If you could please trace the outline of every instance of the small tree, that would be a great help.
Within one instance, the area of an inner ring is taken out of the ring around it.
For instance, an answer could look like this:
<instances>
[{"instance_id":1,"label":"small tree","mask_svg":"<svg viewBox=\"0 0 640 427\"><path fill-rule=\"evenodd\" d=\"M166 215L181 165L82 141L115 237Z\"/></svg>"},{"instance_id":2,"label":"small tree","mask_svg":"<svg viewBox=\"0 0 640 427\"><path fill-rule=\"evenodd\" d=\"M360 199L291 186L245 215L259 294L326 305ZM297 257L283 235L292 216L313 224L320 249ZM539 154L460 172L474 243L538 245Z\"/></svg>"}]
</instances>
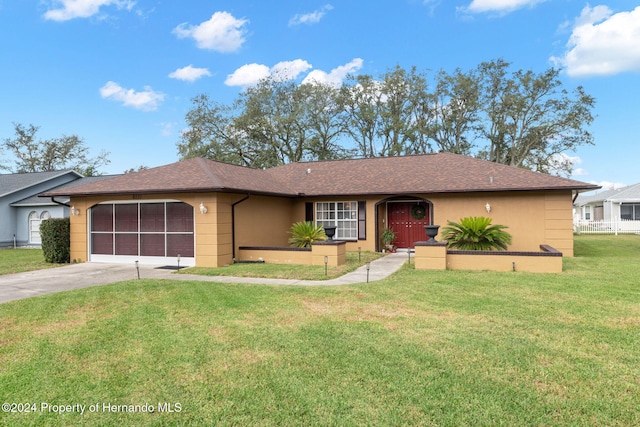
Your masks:
<instances>
[{"instance_id":1,"label":"small tree","mask_svg":"<svg viewBox=\"0 0 640 427\"><path fill-rule=\"evenodd\" d=\"M302 248L311 247L312 242L328 240L322 225L316 225L312 222L307 222L301 221L293 224L289 233L293 236L289 239L289 243L293 246Z\"/></svg>"},{"instance_id":2,"label":"small tree","mask_svg":"<svg viewBox=\"0 0 640 427\"><path fill-rule=\"evenodd\" d=\"M62 137L44 140L39 140L35 137L40 127L32 125L25 126L14 122L15 138L7 138L0 142L0 147L15 157L15 166L12 168L5 165L1 167L18 173L45 172L66 169L73 169L88 177L98 175L98 168L109 163L107 152L103 151L95 158L89 157L89 148L85 145L84 140L76 135L63 135Z\"/></svg>"},{"instance_id":3,"label":"small tree","mask_svg":"<svg viewBox=\"0 0 640 427\"><path fill-rule=\"evenodd\" d=\"M465 250L507 250L507 245L511 243L511 235L507 232L503 230L508 227L501 225L491 225L491 219L486 217L467 217L461 219L459 223L448 221L448 225L442 229L442 239L448 241L448 247Z\"/></svg>"},{"instance_id":4,"label":"small tree","mask_svg":"<svg viewBox=\"0 0 640 427\"><path fill-rule=\"evenodd\" d=\"M42 247L46 263L70 263L70 222L69 218L52 218L42 221L40 227L40 231L42 242Z\"/></svg>"}]
</instances>

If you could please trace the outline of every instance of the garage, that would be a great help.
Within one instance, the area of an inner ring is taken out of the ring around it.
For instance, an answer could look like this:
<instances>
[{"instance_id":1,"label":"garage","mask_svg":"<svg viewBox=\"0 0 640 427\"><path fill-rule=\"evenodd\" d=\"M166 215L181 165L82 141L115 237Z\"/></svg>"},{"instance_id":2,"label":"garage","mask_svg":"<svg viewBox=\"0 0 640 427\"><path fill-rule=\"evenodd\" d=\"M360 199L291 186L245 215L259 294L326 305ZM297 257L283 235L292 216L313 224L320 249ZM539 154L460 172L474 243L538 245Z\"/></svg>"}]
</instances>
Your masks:
<instances>
[{"instance_id":1,"label":"garage","mask_svg":"<svg viewBox=\"0 0 640 427\"><path fill-rule=\"evenodd\" d=\"M169 265L179 264L186 266L195 265L194 234L194 207L182 202L170 200L170 201L112 202L101 203L92 207L89 214L90 247L90 260L96 262L133 262L137 260L148 264Z\"/></svg>"}]
</instances>

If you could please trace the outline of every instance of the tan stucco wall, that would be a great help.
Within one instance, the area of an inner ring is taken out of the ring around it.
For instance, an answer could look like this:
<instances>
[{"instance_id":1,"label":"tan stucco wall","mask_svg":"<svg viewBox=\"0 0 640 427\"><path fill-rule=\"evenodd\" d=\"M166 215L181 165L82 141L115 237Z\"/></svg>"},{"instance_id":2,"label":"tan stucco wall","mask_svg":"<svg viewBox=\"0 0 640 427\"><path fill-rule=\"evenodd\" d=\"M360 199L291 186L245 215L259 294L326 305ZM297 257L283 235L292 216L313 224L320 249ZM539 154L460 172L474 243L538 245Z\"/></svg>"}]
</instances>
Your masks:
<instances>
[{"instance_id":1,"label":"tan stucco wall","mask_svg":"<svg viewBox=\"0 0 640 427\"><path fill-rule=\"evenodd\" d=\"M246 249L244 248L239 250L238 255L238 259L245 261L264 261L265 263L282 264L312 265L312 255L311 250L307 251L299 251L275 250L253 249Z\"/></svg>"},{"instance_id":2,"label":"tan stucco wall","mask_svg":"<svg viewBox=\"0 0 640 427\"><path fill-rule=\"evenodd\" d=\"M238 251L238 258L245 261L256 261L260 260L267 263L282 264L319 265L324 265L326 256L327 265L333 267L345 264L346 260L346 246L344 242L340 242L336 244L313 244L309 250L292 249L292 250L272 248L250 247L244 247Z\"/></svg>"},{"instance_id":3,"label":"tan stucco wall","mask_svg":"<svg viewBox=\"0 0 640 427\"><path fill-rule=\"evenodd\" d=\"M178 199L193 206L195 213L195 261L197 266L220 266L231 264L232 260L231 239L232 241L231 224L231 217L230 208L221 196L214 193L198 193L194 194L186 194L182 198ZM201 214L199 207L201 202L207 207L207 214Z\"/></svg>"},{"instance_id":4,"label":"tan stucco wall","mask_svg":"<svg viewBox=\"0 0 640 427\"><path fill-rule=\"evenodd\" d=\"M510 271L517 271L543 273L558 273L562 272L562 257L556 256L545 257L541 256L497 255L453 255L449 254L446 259L447 269L454 270L497 271L507 272Z\"/></svg>"},{"instance_id":5,"label":"tan stucco wall","mask_svg":"<svg viewBox=\"0 0 640 427\"><path fill-rule=\"evenodd\" d=\"M432 245L416 245L414 263L416 270L446 270L499 271L505 272L514 271L545 273L562 273L562 256L542 256L538 255L541 251L536 252L536 255L530 255L531 252L480 252L476 254L448 253L446 244L438 243Z\"/></svg>"},{"instance_id":6,"label":"tan stucco wall","mask_svg":"<svg viewBox=\"0 0 640 427\"><path fill-rule=\"evenodd\" d=\"M414 264L415 269L420 270L447 270L447 245L444 243L435 243L437 244L422 246L424 245L416 245L415 249Z\"/></svg>"},{"instance_id":7,"label":"tan stucco wall","mask_svg":"<svg viewBox=\"0 0 640 427\"><path fill-rule=\"evenodd\" d=\"M508 250L519 251L538 251L541 244L547 244L562 252L564 256L573 256L572 209L572 196L571 191L559 191L557 192L522 192L500 193L473 193L462 195L436 195L428 197L434 207L434 224L444 227L448 221L459 221L462 217L473 216L485 216L491 218L493 223L508 226L507 230L514 238ZM487 213L485 207L488 202L491 207L491 212ZM435 238L440 240L440 235Z\"/></svg>"},{"instance_id":8,"label":"tan stucco wall","mask_svg":"<svg viewBox=\"0 0 640 427\"><path fill-rule=\"evenodd\" d=\"M236 251L239 246L289 246L288 241L290 237L289 231L294 221L292 214L292 200L287 198L250 195L249 198L237 204L235 208L236 232ZM239 194L222 195L226 203L230 204L240 200L246 196ZM304 204L303 209L301 221L304 220Z\"/></svg>"},{"instance_id":9,"label":"tan stucco wall","mask_svg":"<svg viewBox=\"0 0 640 427\"><path fill-rule=\"evenodd\" d=\"M235 251L237 256L238 246L288 246L289 231L292 223L305 220L305 202L327 201L366 201L366 240L347 242L346 251L356 251L359 247L364 251L376 250L376 230L384 226L385 204L378 205L378 216L376 216L376 203L387 198L383 196L296 199L251 195L245 200L246 194L218 193L168 193L136 196L73 197L70 204L80 211L80 215L71 216L71 260L86 261L88 256L87 239L87 209L98 203L121 200L133 201L146 200L178 200L193 205L195 213L195 265L215 267L232 263L234 253L232 231L232 204L237 202L235 209ZM571 191L531 192L416 195L433 203L433 223L444 227L448 220L457 221L464 216L487 216L492 218L494 224L506 225L513 236L513 242L508 249L515 251L538 251L541 244L547 244L562 252L566 256L573 256L572 212ZM208 211L204 216L199 210L200 203L204 203ZM492 209L488 214L485 209L486 203L490 203Z\"/></svg>"}]
</instances>

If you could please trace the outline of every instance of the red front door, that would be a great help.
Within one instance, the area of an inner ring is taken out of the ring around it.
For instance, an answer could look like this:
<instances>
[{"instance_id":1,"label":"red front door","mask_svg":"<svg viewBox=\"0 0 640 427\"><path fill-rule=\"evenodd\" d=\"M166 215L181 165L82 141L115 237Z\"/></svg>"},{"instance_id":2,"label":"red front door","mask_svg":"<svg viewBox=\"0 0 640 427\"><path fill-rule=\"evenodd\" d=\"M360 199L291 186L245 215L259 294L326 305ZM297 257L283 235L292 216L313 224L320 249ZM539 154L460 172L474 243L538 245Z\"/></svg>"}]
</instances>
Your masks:
<instances>
[{"instance_id":1,"label":"red front door","mask_svg":"<svg viewBox=\"0 0 640 427\"><path fill-rule=\"evenodd\" d=\"M396 233L396 240L392 243L399 248L413 248L415 242L428 240L426 234L424 226L430 224L429 206L424 203L406 202L401 203L388 203L388 226Z\"/></svg>"}]
</instances>

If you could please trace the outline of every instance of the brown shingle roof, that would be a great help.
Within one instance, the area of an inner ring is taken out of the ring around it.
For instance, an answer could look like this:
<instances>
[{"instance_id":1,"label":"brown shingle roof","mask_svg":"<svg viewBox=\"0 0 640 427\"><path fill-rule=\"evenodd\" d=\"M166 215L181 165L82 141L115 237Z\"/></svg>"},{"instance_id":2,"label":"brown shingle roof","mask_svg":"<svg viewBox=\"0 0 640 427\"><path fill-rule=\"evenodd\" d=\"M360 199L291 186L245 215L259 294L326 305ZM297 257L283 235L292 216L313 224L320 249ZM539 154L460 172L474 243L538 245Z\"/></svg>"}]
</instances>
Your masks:
<instances>
[{"instance_id":1,"label":"brown shingle roof","mask_svg":"<svg viewBox=\"0 0 640 427\"><path fill-rule=\"evenodd\" d=\"M116 194L134 194L180 192L233 191L273 194L296 195L294 191L287 188L288 186L276 180L264 171L200 158L193 158L167 165L118 176L98 182L63 190L59 193L52 191L44 195L79 195Z\"/></svg>"},{"instance_id":2,"label":"brown shingle roof","mask_svg":"<svg viewBox=\"0 0 640 427\"><path fill-rule=\"evenodd\" d=\"M282 181L296 182L297 191L310 196L331 195L387 194L436 193L491 191L509 191L565 189L585 190L599 188L597 186L569 179L549 175L450 153L433 154L399 157L388 157L288 164L272 169L271 173Z\"/></svg>"},{"instance_id":3,"label":"brown shingle roof","mask_svg":"<svg viewBox=\"0 0 640 427\"><path fill-rule=\"evenodd\" d=\"M548 190L554 189L588 190L600 188L594 185L449 153L425 155L295 163L264 170L242 167L204 159L190 159L168 165L116 177L95 183L76 187L67 190L64 195L224 191L245 192L289 196L303 195L310 196L326 196L384 194L447 193L456 192Z\"/></svg>"}]
</instances>

